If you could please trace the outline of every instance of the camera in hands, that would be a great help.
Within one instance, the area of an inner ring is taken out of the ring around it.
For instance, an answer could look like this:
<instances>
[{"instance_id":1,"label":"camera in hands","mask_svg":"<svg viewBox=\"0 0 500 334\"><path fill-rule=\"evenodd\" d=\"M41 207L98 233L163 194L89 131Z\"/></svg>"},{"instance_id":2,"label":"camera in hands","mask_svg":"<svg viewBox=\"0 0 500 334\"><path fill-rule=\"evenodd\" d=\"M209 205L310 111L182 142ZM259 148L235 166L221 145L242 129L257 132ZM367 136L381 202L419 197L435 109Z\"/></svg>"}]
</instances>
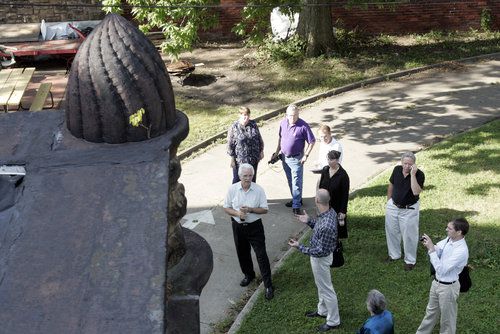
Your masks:
<instances>
[{"instance_id":1,"label":"camera in hands","mask_svg":"<svg viewBox=\"0 0 500 334\"><path fill-rule=\"evenodd\" d=\"M271 158L268 162L268 164L274 164L278 161L282 159L283 155L282 153L277 154L275 153L274 152Z\"/></svg>"}]
</instances>

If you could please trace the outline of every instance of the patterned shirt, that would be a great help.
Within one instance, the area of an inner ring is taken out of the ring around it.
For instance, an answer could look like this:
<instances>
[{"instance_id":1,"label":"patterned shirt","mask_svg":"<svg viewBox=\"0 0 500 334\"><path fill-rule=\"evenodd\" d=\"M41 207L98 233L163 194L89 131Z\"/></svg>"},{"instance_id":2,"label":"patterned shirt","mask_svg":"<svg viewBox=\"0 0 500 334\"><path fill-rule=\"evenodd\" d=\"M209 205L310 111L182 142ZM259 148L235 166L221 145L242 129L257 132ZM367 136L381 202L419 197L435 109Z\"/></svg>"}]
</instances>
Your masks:
<instances>
[{"instance_id":1,"label":"patterned shirt","mask_svg":"<svg viewBox=\"0 0 500 334\"><path fill-rule=\"evenodd\" d=\"M254 120L250 120L245 127L238 120L229 128L227 140L228 144L227 152L232 158L233 156L238 164L245 163L256 165L260 159L260 155L264 148L264 143L256 123Z\"/></svg>"},{"instance_id":2,"label":"patterned shirt","mask_svg":"<svg viewBox=\"0 0 500 334\"><path fill-rule=\"evenodd\" d=\"M337 213L332 209L329 210L320 214L315 218L309 220L307 223L313 230L313 234L310 241L310 246L299 245L299 250L304 254L314 257L324 257L332 253L336 246L337 234Z\"/></svg>"}]
</instances>

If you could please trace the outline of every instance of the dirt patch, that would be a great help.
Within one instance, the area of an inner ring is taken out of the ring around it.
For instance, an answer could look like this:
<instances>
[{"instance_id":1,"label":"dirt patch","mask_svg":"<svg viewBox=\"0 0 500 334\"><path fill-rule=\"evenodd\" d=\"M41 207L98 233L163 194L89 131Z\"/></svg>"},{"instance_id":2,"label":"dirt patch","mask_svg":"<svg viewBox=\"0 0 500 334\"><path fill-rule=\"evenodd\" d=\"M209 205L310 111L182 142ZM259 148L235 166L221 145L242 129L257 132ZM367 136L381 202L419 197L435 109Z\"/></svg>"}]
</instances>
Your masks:
<instances>
[{"instance_id":1,"label":"dirt patch","mask_svg":"<svg viewBox=\"0 0 500 334\"><path fill-rule=\"evenodd\" d=\"M272 85L246 69L255 65L248 62L255 50L251 48L247 48L236 44L198 48L191 52L182 53L180 59L187 60L194 64L204 64L198 65L192 74L182 81L175 77L171 77L174 91L177 98L188 100L193 99L201 100L212 104L219 105L239 106L244 104L254 108L263 107L267 109L277 103L263 100L260 93L272 89ZM167 64L169 62L168 58L164 58Z\"/></svg>"}]
</instances>

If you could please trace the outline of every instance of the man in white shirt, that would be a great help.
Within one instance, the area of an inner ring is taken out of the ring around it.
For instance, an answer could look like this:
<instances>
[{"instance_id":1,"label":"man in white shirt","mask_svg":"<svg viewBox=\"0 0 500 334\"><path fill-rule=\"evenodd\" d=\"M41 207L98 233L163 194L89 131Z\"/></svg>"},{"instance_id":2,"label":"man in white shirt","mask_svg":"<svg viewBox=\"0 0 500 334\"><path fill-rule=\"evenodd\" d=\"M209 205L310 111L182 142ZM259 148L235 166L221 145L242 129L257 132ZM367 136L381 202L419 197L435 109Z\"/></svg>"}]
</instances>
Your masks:
<instances>
[{"instance_id":1,"label":"man in white shirt","mask_svg":"<svg viewBox=\"0 0 500 334\"><path fill-rule=\"evenodd\" d=\"M467 233L469 229L469 224L465 218L458 218L448 223L446 230L448 237L434 245L431 239L428 235L424 234L421 239L423 244L428 250L430 261L436 270L435 277L431 285L428 304L426 309L426 313L416 333L421 334L431 333L440 315L440 334L456 334L457 305L457 301L460 291L459 274L467 264L469 254L467 245L464 237Z\"/></svg>"},{"instance_id":2,"label":"man in white shirt","mask_svg":"<svg viewBox=\"0 0 500 334\"><path fill-rule=\"evenodd\" d=\"M327 156L328 152L334 150L340 152L341 154L338 160L339 164L342 164L343 154L343 149L341 143L339 142L332 136L330 127L326 125L321 125L318 131L318 134L320 141L318 160L316 165L317 169L321 169L326 166L328 166L328 160Z\"/></svg>"},{"instance_id":3,"label":"man in white shirt","mask_svg":"<svg viewBox=\"0 0 500 334\"><path fill-rule=\"evenodd\" d=\"M240 178L240 182L232 184L229 189L224 202L224 210L231 218L234 240L240 267L244 275L244 279L240 282L240 286L248 286L255 277L251 252L252 247L255 253L265 288L265 297L268 301L274 297L274 292L271 277L271 273L270 264L266 250L264 229L260 215L268 213L268 208L267 199L263 188L252 182L254 174L254 167L248 163L244 163L239 166L238 174Z\"/></svg>"}]
</instances>

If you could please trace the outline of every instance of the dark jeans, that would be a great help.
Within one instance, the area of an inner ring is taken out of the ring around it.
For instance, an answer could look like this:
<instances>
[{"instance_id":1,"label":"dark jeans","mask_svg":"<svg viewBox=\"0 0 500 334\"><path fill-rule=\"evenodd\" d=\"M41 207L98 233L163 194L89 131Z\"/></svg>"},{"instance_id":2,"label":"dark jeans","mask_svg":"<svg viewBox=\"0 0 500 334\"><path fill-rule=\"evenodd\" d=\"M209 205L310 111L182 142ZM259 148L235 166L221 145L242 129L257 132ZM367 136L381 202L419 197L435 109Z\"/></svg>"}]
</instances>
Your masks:
<instances>
[{"instance_id":1,"label":"dark jeans","mask_svg":"<svg viewBox=\"0 0 500 334\"><path fill-rule=\"evenodd\" d=\"M240 180L238 173L239 165L238 163L235 163L235 167L233 167L233 180L232 182L233 184L241 181ZM258 162L257 164L250 164L253 166L254 170L254 175L252 180L255 184L256 180L256 178Z\"/></svg>"},{"instance_id":2,"label":"dark jeans","mask_svg":"<svg viewBox=\"0 0 500 334\"><path fill-rule=\"evenodd\" d=\"M254 278L255 276L251 254L251 246L255 252L265 288L272 287L271 272L269 260L266 252L264 228L261 219L251 223L245 224L240 224L231 218L232 223L233 235L240 267L244 275L250 278Z\"/></svg>"}]
</instances>

